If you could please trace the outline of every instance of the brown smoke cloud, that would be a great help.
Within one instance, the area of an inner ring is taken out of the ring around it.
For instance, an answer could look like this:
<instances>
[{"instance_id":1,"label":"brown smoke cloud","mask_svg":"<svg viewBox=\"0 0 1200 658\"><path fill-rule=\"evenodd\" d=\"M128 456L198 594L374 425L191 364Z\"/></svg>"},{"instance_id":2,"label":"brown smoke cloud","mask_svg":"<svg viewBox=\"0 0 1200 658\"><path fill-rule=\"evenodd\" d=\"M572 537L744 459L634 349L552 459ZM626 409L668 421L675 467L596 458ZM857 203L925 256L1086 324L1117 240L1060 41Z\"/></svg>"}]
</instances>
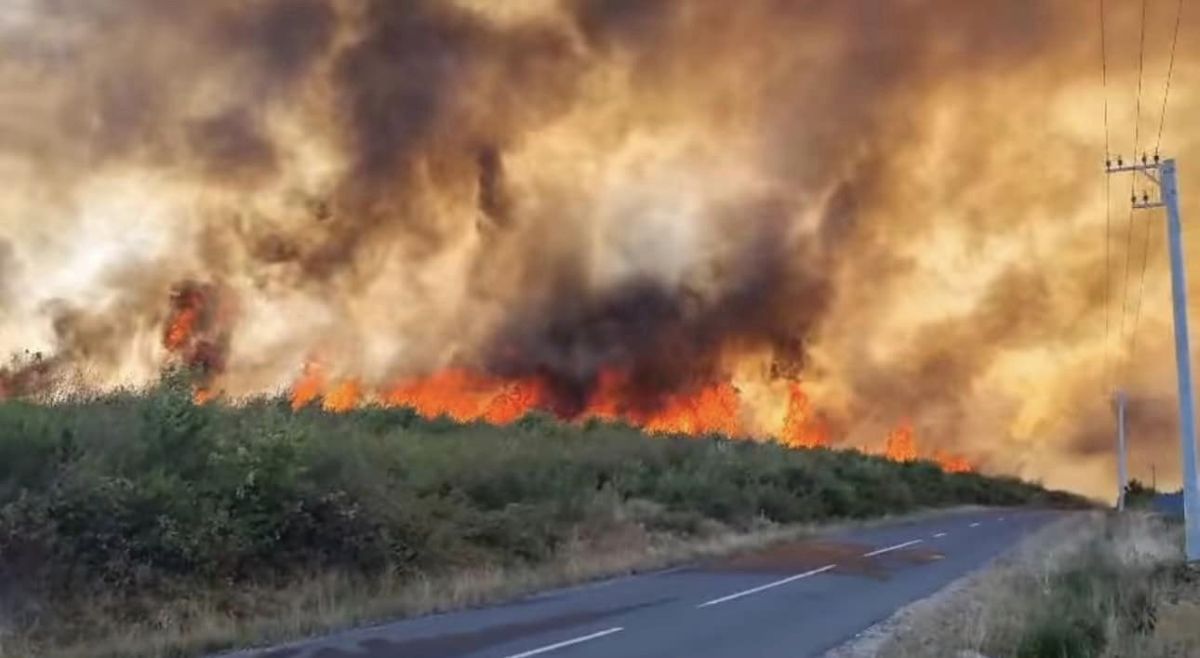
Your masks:
<instances>
[{"instance_id":1,"label":"brown smoke cloud","mask_svg":"<svg viewBox=\"0 0 1200 658\"><path fill-rule=\"evenodd\" d=\"M872 446L905 417L929 446L960 452L986 467L1097 494L1112 486L1109 363L1135 395L1135 472L1152 462L1166 485L1178 469L1169 401L1174 387L1161 224L1144 217L1126 246L1126 180L1114 181L1110 272L1106 277L1103 153L1097 9L1092 2L981 1L581 0L217 0L201 3L15 1L0 10L0 272L0 353L19 355L0 374L8 389L27 393L70 377L97 388L150 382L164 364L181 360L203 368L207 386L235 397L284 390L310 359L371 389L451 366L546 382L558 412L578 412L608 369L628 374L631 404L648 410L697 385L731 380L742 390L751 431L780 414L777 378L800 379L843 445ZM1200 106L1195 17L1185 17L1163 147L1180 159L1187 215L1199 214L1200 133L1185 122ZM1138 12L1116 6L1109 18L1112 151L1131 152ZM1173 11L1155 7L1148 32L1141 143L1154 142ZM1121 326L1132 327L1146 235L1151 238L1135 358L1125 365ZM192 333L176 340L170 331L182 321Z\"/></svg>"}]
</instances>

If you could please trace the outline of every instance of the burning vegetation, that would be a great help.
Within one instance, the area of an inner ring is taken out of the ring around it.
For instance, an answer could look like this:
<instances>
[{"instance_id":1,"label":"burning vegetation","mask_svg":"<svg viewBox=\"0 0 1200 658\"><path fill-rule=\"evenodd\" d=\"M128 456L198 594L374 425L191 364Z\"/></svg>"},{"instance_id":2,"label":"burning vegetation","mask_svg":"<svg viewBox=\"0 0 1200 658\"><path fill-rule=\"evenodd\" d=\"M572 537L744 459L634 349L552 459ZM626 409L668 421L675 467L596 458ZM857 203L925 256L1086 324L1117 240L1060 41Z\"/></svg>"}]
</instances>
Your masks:
<instances>
[{"instance_id":1,"label":"burning vegetation","mask_svg":"<svg viewBox=\"0 0 1200 658\"><path fill-rule=\"evenodd\" d=\"M851 447L904 461L926 457L955 472L979 466L1089 491L1108 481L1107 435L1082 417L1108 413L1098 389L1109 354L1125 348L1107 332L1103 198L1097 199L1103 138L1096 108L1098 46L1077 33L1088 2L952 2L641 0L216 0L199 4L132 0L119 3L12 3L0 12L0 155L0 354L42 353L0 368L0 396L52 399L64 390L106 391L152 383L167 365L197 371L196 401L238 405L286 391L294 407L342 412L368 406L411 407L424 416L505 424L537 411L569 421L618 420L658 433L722 434L806 447ZM1179 51L1177 104L1200 103L1186 86L1200 53L1185 39ZM1135 58L1113 51L1109 84L1132 83ZM1164 359L1147 358L1136 373L1153 398ZM1181 159L1200 154L1200 141L1173 125ZM1117 8L1110 29L1135 30L1138 12ZM1161 326L1162 308L1147 303L1145 327ZM1113 241L1113 263L1142 251ZM1029 172L1051 153L1054 175ZM1146 298L1162 290L1151 266ZM1113 106L1114 122L1134 109Z\"/></svg>"}]
</instances>

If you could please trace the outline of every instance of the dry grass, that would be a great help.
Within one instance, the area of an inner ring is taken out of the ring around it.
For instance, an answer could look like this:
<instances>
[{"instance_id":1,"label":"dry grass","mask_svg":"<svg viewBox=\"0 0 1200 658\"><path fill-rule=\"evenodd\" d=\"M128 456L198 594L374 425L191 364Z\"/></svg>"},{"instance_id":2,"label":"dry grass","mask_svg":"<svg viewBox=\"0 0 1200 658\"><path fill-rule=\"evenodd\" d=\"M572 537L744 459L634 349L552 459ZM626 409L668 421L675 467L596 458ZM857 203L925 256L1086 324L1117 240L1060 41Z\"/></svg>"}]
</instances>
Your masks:
<instances>
[{"instance_id":1,"label":"dry grass","mask_svg":"<svg viewBox=\"0 0 1200 658\"><path fill-rule=\"evenodd\" d=\"M886 517L862 523L777 525L764 522L747 532L735 531L716 523L708 523L699 538L646 530L646 518L662 512L660 506L636 500L613 505L611 515L581 527L552 561L525 568L488 566L435 576L413 578L385 577L368 581L341 573L316 574L291 587L204 592L147 605L156 612L137 621L110 618L104 611L122 607L95 599L82 603L77 611L81 627L108 629L101 639L61 645L51 650L33 645L26 637L0 632L0 658L31 658L41 656L60 658L140 658L205 655L234 647L260 646L387 620L494 603L538 591L588 582L601 578L649 571L750 550L823 532L879 524L898 517ZM928 510L901 517L916 518L946 510ZM255 614L234 616L228 611L254 608Z\"/></svg>"},{"instance_id":2,"label":"dry grass","mask_svg":"<svg viewBox=\"0 0 1200 658\"><path fill-rule=\"evenodd\" d=\"M843 658L926 658L976 656L1038 658L1178 658L1200 655L1200 580L1182 565L1180 529L1146 514L1129 514L1122 517L1094 513L1074 515L1043 530L989 569L966 578L935 597L906 608L858 642L831 654Z\"/></svg>"}]
</instances>

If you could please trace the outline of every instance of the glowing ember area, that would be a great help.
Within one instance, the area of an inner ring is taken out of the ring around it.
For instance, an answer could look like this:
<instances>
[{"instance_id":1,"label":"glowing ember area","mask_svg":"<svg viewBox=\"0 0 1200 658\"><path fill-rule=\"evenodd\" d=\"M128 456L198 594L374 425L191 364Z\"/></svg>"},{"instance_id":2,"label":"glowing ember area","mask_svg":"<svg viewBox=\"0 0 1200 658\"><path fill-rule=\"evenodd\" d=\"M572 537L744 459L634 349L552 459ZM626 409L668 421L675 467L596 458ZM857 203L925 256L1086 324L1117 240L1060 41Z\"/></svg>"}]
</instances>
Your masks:
<instances>
[{"instance_id":1,"label":"glowing ember area","mask_svg":"<svg viewBox=\"0 0 1200 658\"><path fill-rule=\"evenodd\" d=\"M892 461L903 462L909 462L914 461L918 458L914 430L910 421L906 420L888 434L885 445L885 456Z\"/></svg>"}]
</instances>

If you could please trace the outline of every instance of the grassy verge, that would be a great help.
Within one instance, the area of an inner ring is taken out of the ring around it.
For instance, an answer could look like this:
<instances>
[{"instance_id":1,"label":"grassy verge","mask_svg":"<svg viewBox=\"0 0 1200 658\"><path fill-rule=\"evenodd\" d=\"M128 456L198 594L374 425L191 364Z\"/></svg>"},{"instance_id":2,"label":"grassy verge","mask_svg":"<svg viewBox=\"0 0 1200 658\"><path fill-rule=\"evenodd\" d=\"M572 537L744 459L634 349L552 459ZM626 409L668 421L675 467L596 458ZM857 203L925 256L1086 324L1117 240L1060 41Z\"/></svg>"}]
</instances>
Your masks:
<instances>
[{"instance_id":1,"label":"grassy verge","mask_svg":"<svg viewBox=\"0 0 1200 658\"><path fill-rule=\"evenodd\" d=\"M1020 658L1174 658L1200 655L1200 577L1182 564L1180 527L1145 513L1118 515L1095 513L1073 517L1040 533L1009 558L944 595L899 614L881 648L842 652L843 656L870 655L882 658L955 657L966 655L1009 656Z\"/></svg>"},{"instance_id":2,"label":"grassy verge","mask_svg":"<svg viewBox=\"0 0 1200 658\"><path fill-rule=\"evenodd\" d=\"M364 620L470 604L522 591L738 547L738 542L762 542L797 525L902 513L921 508L968 504L1075 504L1078 500L1012 479L944 473L930 463L897 464L852 452L805 450L714 438L648 437L629 427L609 424L566 425L535 416L505 427L422 420L404 409L366 409L341 415L308 410L295 413L280 399L241 406L193 405L187 382L170 380L154 391L44 406L12 401L0 403L0 654L15 656L191 656L248 642L288 637Z\"/></svg>"}]
</instances>

